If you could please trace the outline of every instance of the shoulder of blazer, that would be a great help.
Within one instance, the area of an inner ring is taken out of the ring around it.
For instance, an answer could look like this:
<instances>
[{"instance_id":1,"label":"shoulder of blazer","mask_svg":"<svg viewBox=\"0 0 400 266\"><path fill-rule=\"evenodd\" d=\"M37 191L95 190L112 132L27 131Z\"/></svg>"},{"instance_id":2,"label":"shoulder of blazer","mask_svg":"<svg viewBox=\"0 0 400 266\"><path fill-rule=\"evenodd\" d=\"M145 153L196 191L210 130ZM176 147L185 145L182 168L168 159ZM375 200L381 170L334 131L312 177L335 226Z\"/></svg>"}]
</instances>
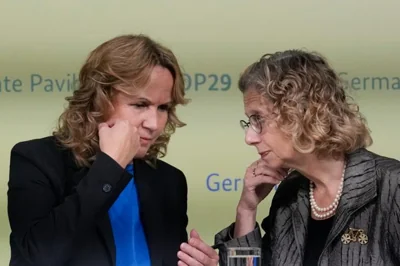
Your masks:
<instances>
[{"instance_id":1,"label":"shoulder of blazer","mask_svg":"<svg viewBox=\"0 0 400 266\"><path fill-rule=\"evenodd\" d=\"M369 152L371 156L375 161L375 168L378 185L378 192L389 196L394 195L396 191L400 190L400 161L395 159L375 154L376 153Z\"/></svg>"},{"instance_id":2,"label":"shoulder of blazer","mask_svg":"<svg viewBox=\"0 0 400 266\"><path fill-rule=\"evenodd\" d=\"M17 154L21 156L26 157L34 161L43 161L44 157L49 160L58 160L56 159L62 160L68 153L68 149L63 149L61 145L56 141L55 137L49 135L48 137L33 139L20 142L17 143L12 147L11 152L13 154Z\"/></svg>"},{"instance_id":3,"label":"shoulder of blazer","mask_svg":"<svg viewBox=\"0 0 400 266\"><path fill-rule=\"evenodd\" d=\"M156 165L155 169L157 170L164 171L171 173L182 175L184 175L182 171L178 168L160 159L157 159Z\"/></svg>"},{"instance_id":4,"label":"shoulder of blazer","mask_svg":"<svg viewBox=\"0 0 400 266\"><path fill-rule=\"evenodd\" d=\"M79 167L75 164L71 150L63 147L53 136L48 136L41 138L33 139L20 142L14 145L11 150L11 159L16 155L25 159L29 161L35 165L43 171L50 170L60 171L61 169L65 170L65 166L78 171Z\"/></svg>"},{"instance_id":5,"label":"shoulder of blazer","mask_svg":"<svg viewBox=\"0 0 400 266\"><path fill-rule=\"evenodd\" d=\"M178 184L187 187L187 182L186 177L182 170L162 160L158 159L157 160L154 170L162 174L163 176L167 176L166 180L168 184ZM161 176L159 177L162 178Z\"/></svg>"},{"instance_id":6,"label":"shoulder of blazer","mask_svg":"<svg viewBox=\"0 0 400 266\"><path fill-rule=\"evenodd\" d=\"M382 177L383 176L392 177L397 179L398 184L400 184L400 161L396 159L382 156L371 153L374 157L376 162L376 166L377 174Z\"/></svg>"},{"instance_id":7,"label":"shoulder of blazer","mask_svg":"<svg viewBox=\"0 0 400 266\"><path fill-rule=\"evenodd\" d=\"M52 136L48 136L48 137L33 139L19 142L14 145L11 150L12 153L17 153L20 155L30 157L38 156L53 155L57 155L62 156L67 150L62 148L62 146L57 142L56 138Z\"/></svg>"},{"instance_id":8,"label":"shoulder of blazer","mask_svg":"<svg viewBox=\"0 0 400 266\"><path fill-rule=\"evenodd\" d=\"M66 169L69 168L73 171L77 171L79 169L76 165L73 159L72 154L69 149L64 148L56 141L55 137L50 136L42 138L28 140L20 142L14 145L11 150L11 156L10 167L18 167L18 161L24 160L32 164L43 173L52 185L60 188L64 186Z\"/></svg>"},{"instance_id":9,"label":"shoulder of blazer","mask_svg":"<svg viewBox=\"0 0 400 266\"><path fill-rule=\"evenodd\" d=\"M62 147L53 136L28 140L20 142L14 145L11 150L10 170L15 167L22 167L28 163L40 171L44 175L32 177L38 182L44 184L48 183L52 188L59 199L63 197L67 190L67 183L71 188L73 187L72 180L69 180L68 173L74 173L79 170L74 161L70 150ZM15 178L22 178L19 176L9 177L14 178L13 182L20 182Z\"/></svg>"}]
</instances>

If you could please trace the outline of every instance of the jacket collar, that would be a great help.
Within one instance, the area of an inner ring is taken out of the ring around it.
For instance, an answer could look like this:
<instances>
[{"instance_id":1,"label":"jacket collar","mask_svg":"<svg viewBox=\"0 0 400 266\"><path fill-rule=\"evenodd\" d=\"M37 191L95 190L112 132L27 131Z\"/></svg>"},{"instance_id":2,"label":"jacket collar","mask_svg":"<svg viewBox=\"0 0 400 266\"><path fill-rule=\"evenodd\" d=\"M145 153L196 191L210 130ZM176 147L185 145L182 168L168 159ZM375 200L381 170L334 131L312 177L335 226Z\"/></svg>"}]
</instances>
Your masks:
<instances>
[{"instance_id":1,"label":"jacket collar","mask_svg":"<svg viewBox=\"0 0 400 266\"><path fill-rule=\"evenodd\" d=\"M375 198L377 194L377 183L375 171L375 161L372 153L363 148L355 151L347 155L347 164L345 172L343 190L341 198L334 219L334 223L326 242L326 247L343 231L354 213ZM293 178L301 178L300 187L297 194L297 200L291 204L292 213L292 217L296 242L302 257L304 253L308 226L308 221L310 217L309 188L309 180L302 176L296 171Z\"/></svg>"},{"instance_id":2,"label":"jacket collar","mask_svg":"<svg viewBox=\"0 0 400 266\"><path fill-rule=\"evenodd\" d=\"M163 207L162 205L165 191L161 184L163 184L157 179L161 178L157 169L144 160L134 160L135 176L134 177L138 193L140 215L145 233L151 261L151 265L161 265L163 258L163 234L164 230L163 225L164 225L162 213Z\"/></svg>"},{"instance_id":3,"label":"jacket collar","mask_svg":"<svg viewBox=\"0 0 400 266\"><path fill-rule=\"evenodd\" d=\"M349 220L351 219L354 213L374 199L377 195L377 179L375 169L376 169L374 157L370 152L365 149L360 149L348 155L347 160L347 165L345 173L343 191L336 213L333 226L326 243L327 247L343 230L345 230Z\"/></svg>"}]
</instances>

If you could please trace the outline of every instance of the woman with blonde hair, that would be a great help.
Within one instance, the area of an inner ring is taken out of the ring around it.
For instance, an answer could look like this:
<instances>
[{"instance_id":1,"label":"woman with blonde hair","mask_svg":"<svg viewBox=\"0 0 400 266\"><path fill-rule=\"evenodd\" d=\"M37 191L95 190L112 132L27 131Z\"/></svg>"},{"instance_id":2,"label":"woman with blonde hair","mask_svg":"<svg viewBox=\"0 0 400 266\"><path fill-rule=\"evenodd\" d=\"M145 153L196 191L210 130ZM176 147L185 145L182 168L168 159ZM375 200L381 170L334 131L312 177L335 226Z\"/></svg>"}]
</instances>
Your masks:
<instances>
[{"instance_id":1,"label":"woman with blonde hair","mask_svg":"<svg viewBox=\"0 0 400 266\"><path fill-rule=\"evenodd\" d=\"M92 51L81 69L79 77L79 87L68 100L69 105L61 116L53 136L21 142L12 147L8 196L8 214L12 232L10 237L11 255L10 265L98 266L159 265L177 265L176 253L181 243L187 241L187 185L185 175L178 169L159 159L167 153L167 145L176 128L186 125L176 116L176 106L188 103L185 98L183 77L176 58L172 51L144 35L122 35L107 41Z\"/></svg>"},{"instance_id":2,"label":"woman with blonde hair","mask_svg":"<svg viewBox=\"0 0 400 266\"><path fill-rule=\"evenodd\" d=\"M243 93L245 112L249 119L240 123L246 131L245 141L256 148L261 158L247 168L242 193L236 211L236 222L215 235L215 245L220 251L220 265L227 265L227 247L262 247L262 265L400 265L400 161L384 157L367 150L372 142L369 130L356 105L349 100L338 76L323 57L317 54L296 50L289 50L265 56L247 68L241 76L238 86ZM218 258L217 253L197 236L191 238L188 244L183 245L178 255L180 259L179 265L216 265ZM273 198L268 217L263 220L260 228L256 221L257 206L279 182L280 184ZM265 233L261 239L261 227Z\"/></svg>"}]
</instances>

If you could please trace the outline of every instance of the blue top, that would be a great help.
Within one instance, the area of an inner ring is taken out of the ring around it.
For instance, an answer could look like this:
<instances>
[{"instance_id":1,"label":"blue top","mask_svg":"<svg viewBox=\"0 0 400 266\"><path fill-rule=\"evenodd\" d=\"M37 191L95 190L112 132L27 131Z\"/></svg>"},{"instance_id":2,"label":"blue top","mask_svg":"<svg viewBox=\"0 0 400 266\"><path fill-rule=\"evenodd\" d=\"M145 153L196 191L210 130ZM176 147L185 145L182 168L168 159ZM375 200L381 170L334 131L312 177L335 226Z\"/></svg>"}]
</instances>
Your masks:
<instances>
[{"instance_id":1,"label":"blue top","mask_svg":"<svg viewBox=\"0 0 400 266\"><path fill-rule=\"evenodd\" d=\"M137 265L150 266L151 264L146 240L139 214L138 199L137 193L133 177L128 184L108 211L114 237L116 252L116 266L130 266ZM126 170L133 175L133 165L131 164L127 166Z\"/></svg>"}]
</instances>

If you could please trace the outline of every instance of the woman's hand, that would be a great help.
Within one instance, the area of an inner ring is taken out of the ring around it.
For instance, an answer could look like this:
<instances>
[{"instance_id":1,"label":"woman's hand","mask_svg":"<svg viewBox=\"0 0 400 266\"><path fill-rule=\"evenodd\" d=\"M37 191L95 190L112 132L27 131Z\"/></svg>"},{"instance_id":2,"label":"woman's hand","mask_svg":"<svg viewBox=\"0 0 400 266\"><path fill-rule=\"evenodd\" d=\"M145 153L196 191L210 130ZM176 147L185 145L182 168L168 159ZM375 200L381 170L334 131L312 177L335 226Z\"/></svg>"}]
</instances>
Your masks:
<instances>
[{"instance_id":1,"label":"woman's hand","mask_svg":"<svg viewBox=\"0 0 400 266\"><path fill-rule=\"evenodd\" d=\"M140 140L139 136L137 132L137 128L131 125L129 121L123 120L116 120L113 124L103 123L99 124L98 128L99 132L99 142L100 150L108 155L112 158L124 168L131 162L139 149L140 145Z\"/></svg>"},{"instance_id":2,"label":"woman's hand","mask_svg":"<svg viewBox=\"0 0 400 266\"><path fill-rule=\"evenodd\" d=\"M255 211L259 203L268 196L271 191L275 185L280 183L284 179L288 172L284 170L277 170L269 168L263 160L259 159L253 163L248 167L246 171L244 180L244 184L241 196L238 206L239 209L249 211Z\"/></svg>"},{"instance_id":3,"label":"woman's hand","mask_svg":"<svg viewBox=\"0 0 400 266\"><path fill-rule=\"evenodd\" d=\"M178 263L179 266L214 266L218 265L219 257L216 251L210 246L205 243L200 237L198 233L193 229L190 234L190 238L188 243L181 243L181 249L178 253L179 262Z\"/></svg>"},{"instance_id":4,"label":"woman's hand","mask_svg":"<svg viewBox=\"0 0 400 266\"><path fill-rule=\"evenodd\" d=\"M243 188L240 200L237 207L236 220L234 230L234 237L241 237L248 234L249 232L253 231L256 223L256 213L258 204L270 193L274 186L284 179L287 173L287 171L270 169L264 161L260 159L250 165L246 171Z\"/></svg>"}]
</instances>

